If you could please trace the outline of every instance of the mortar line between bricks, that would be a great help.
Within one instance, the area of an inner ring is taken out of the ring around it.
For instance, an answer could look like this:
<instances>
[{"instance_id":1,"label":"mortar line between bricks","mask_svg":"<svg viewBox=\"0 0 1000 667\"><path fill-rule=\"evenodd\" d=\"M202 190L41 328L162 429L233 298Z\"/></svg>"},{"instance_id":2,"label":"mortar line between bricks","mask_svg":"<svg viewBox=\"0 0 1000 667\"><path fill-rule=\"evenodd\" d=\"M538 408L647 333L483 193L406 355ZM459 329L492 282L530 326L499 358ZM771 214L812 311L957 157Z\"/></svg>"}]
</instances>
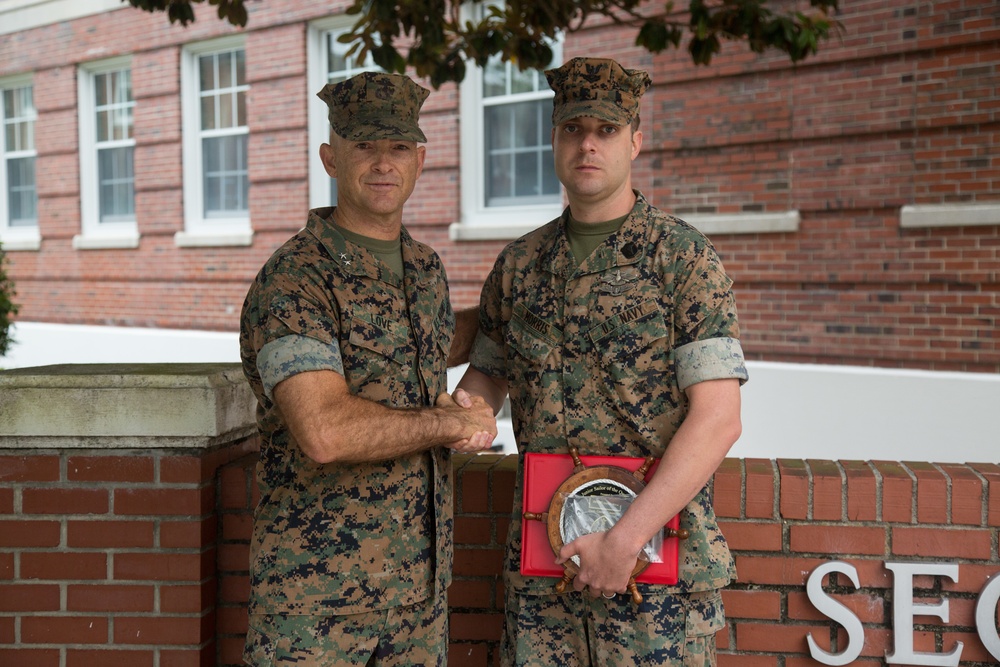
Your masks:
<instances>
[{"instance_id":1,"label":"mortar line between bricks","mask_svg":"<svg viewBox=\"0 0 1000 667\"><path fill-rule=\"evenodd\" d=\"M944 478L946 486L945 508L946 514L946 521L949 526L954 525L953 510L953 481L950 475L938 464L930 462L931 466L940 472Z\"/></svg>"},{"instance_id":2,"label":"mortar line between bricks","mask_svg":"<svg viewBox=\"0 0 1000 667\"><path fill-rule=\"evenodd\" d=\"M876 514L875 521L879 523L884 523L883 518L883 494L884 480L877 466L870 460L865 462L873 474L875 481L875 494Z\"/></svg>"}]
</instances>

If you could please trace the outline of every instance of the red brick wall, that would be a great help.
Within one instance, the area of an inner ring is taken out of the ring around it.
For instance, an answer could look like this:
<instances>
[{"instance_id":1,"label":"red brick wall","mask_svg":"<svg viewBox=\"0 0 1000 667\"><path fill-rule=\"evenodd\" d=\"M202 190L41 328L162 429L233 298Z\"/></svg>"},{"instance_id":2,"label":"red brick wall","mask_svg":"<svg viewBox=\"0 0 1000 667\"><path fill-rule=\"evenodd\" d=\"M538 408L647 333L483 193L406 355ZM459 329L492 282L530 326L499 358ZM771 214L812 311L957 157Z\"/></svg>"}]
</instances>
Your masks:
<instances>
[{"instance_id":1,"label":"red brick wall","mask_svg":"<svg viewBox=\"0 0 1000 667\"><path fill-rule=\"evenodd\" d=\"M834 559L856 566L861 584L857 591L844 578L824 588L858 614L865 628L864 650L856 664L881 665L885 651L892 650L892 576L883 563L899 561L960 563L958 583L918 577L914 599L947 597L951 614L949 624L920 619L914 645L917 652L949 651L956 641L964 642L962 665L994 664L975 633L974 601L989 576L1000 572L997 541L1000 530L1000 466L886 462L780 461L727 459L715 476L716 510L737 561L739 580L723 593L729 625L717 635L721 667L801 667L819 664L809 657L806 638L809 632L825 650L840 626L819 614L805 596L805 582L813 568ZM486 455L457 458L454 582L449 591L451 643L450 663L459 667L496 666L503 607L502 556L513 498L516 457ZM255 499L250 456L222 472L219 619L220 665L238 665L246 626L247 550L251 528L248 516Z\"/></svg>"},{"instance_id":2,"label":"red brick wall","mask_svg":"<svg viewBox=\"0 0 1000 667\"><path fill-rule=\"evenodd\" d=\"M256 486L253 476L255 439L202 455L131 451L0 453L0 664L22 667L105 667L109 665L180 667L238 665L247 626L248 550ZM811 666L805 639L810 632L825 649L840 626L818 613L804 594L809 572L831 559L857 567L860 589L842 579L824 588L858 614L866 629L861 664L880 665L885 650L892 649L892 578L885 561L959 563L959 582L918 577L915 599L948 599L951 616L948 625L921 617L915 636L915 651L949 650L957 640L965 643L962 665L992 664L975 631L974 602L988 577L1000 571L1000 465L727 459L716 475L716 511L736 557L739 579L724 594L729 625L718 634L721 667ZM516 458L494 455L456 458L455 581L448 593L451 610L451 664L462 667L496 666L503 605L502 553L512 505Z\"/></svg>"},{"instance_id":3,"label":"red brick wall","mask_svg":"<svg viewBox=\"0 0 1000 667\"><path fill-rule=\"evenodd\" d=\"M235 595L218 572L225 555L225 534L239 518L219 522L217 471L257 447L254 437L214 451L191 453L124 450L55 450L48 452L0 451L0 665L23 667L206 667L217 664L217 627L224 627L225 611L216 612L219 595Z\"/></svg>"},{"instance_id":4,"label":"red brick wall","mask_svg":"<svg viewBox=\"0 0 1000 667\"><path fill-rule=\"evenodd\" d=\"M903 205L1000 202L1000 49L1000 12L991 0L924 3L843 1L840 36L822 45L821 55L795 66L775 54L756 56L733 44L708 68L694 68L683 53L648 54L635 47L631 30L595 20L566 40L564 55L603 54L651 71L655 85L643 99L644 148L635 168L636 183L655 204L679 214L801 211L801 228L794 233L717 235L713 238L737 284L745 350L750 359L988 372L1000 372L1000 229L997 225L925 229L901 229L898 210ZM172 235L183 228L180 156L179 51L184 44L231 32L207 10L192 28L171 27L164 16L126 9L17 33L0 38L0 76L34 73L42 250L9 252L23 321L149 326L234 331L248 282L272 250L301 226L308 203L307 164L316 157L306 135L306 21L341 11L348 3L276 0L252 4L247 38L253 245L247 248L176 248ZM122 54L133 54L136 113L137 212L141 247L131 250L72 250L72 238L80 229L76 99L76 64ZM416 237L433 244L445 258L456 306L476 304L480 285L503 242L451 242L446 227L459 218L458 90L451 84L432 94L421 117L431 136L427 168L408 209L407 222Z\"/></svg>"}]
</instances>

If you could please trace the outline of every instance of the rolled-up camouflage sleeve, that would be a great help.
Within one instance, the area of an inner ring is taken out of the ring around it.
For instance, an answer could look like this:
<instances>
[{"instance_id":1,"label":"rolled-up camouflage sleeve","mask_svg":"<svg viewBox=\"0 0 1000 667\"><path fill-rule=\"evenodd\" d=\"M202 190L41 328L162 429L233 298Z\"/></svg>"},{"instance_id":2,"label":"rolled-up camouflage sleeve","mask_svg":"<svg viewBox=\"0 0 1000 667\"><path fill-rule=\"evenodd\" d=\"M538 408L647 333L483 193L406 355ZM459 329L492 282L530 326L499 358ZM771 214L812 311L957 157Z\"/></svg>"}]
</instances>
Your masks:
<instances>
[{"instance_id":1,"label":"rolled-up camouflage sleeve","mask_svg":"<svg viewBox=\"0 0 1000 667\"><path fill-rule=\"evenodd\" d=\"M721 261L710 242L702 237L691 244L686 259L686 279L680 283L677 295L678 316L675 320L677 347L674 351L674 356L678 385L681 390L702 381L727 378L738 379L742 385L749 378L739 337L740 333L735 297L732 289L733 281L726 273Z\"/></svg>"},{"instance_id":2,"label":"rolled-up camouflage sleeve","mask_svg":"<svg viewBox=\"0 0 1000 667\"><path fill-rule=\"evenodd\" d=\"M336 304L323 295L322 287L307 272L302 274L275 273L261 291L260 302L266 305L266 315L263 319L261 346L257 353L256 363L265 394L271 399L273 389L279 382L301 372L330 369L343 375L344 371L339 341L339 323Z\"/></svg>"},{"instance_id":3,"label":"rolled-up camouflage sleeve","mask_svg":"<svg viewBox=\"0 0 1000 667\"><path fill-rule=\"evenodd\" d=\"M674 351L678 386L682 392L692 385L708 380L723 379L738 379L741 385L747 381L748 375L740 342L735 338L723 337L696 341L682 346Z\"/></svg>"},{"instance_id":4,"label":"rolled-up camouflage sleeve","mask_svg":"<svg viewBox=\"0 0 1000 667\"><path fill-rule=\"evenodd\" d=\"M335 344L327 344L310 337L298 334L291 334L265 344L257 355L257 366L266 396L273 400L272 392L274 387L283 380L302 372L321 370L331 370L343 375L344 371L340 348Z\"/></svg>"}]
</instances>

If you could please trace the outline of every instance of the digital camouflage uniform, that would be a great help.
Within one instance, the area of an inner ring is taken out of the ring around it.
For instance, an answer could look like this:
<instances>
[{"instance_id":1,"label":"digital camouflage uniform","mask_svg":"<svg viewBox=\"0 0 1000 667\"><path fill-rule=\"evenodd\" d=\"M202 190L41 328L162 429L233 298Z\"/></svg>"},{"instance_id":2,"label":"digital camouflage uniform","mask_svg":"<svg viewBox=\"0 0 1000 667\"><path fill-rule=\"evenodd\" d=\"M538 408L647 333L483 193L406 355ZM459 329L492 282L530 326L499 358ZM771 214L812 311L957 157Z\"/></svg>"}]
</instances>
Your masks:
<instances>
[{"instance_id":1,"label":"digital camouflage uniform","mask_svg":"<svg viewBox=\"0 0 1000 667\"><path fill-rule=\"evenodd\" d=\"M710 242L690 225L651 206L639 192L637 201L622 226L581 263L573 256L565 233L569 213L509 244L499 256L484 286L480 306L480 329L469 360L474 368L507 381L519 452L565 453L571 444L583 455L661 456L688 411L686 388L700 381L727 378L746 379L732 284ZM555 579L520 575L523 464L518 471L505 567L507 629L503 650L503 664L530 664L587 665L588 652L595 664L710 664L714 659L714 633L725 624L719 591L735 577L735 565L713 513L711 482L702 489L681 514L681 526L691 533L681 544L679 582L676 586L638 584L645 602L636 609L627 596L593 600L585 593L553 594ZM593 114L577 109L568 118ZM556 82L557 106L561 92Z\"/></svg>"},{"instance_id":2,"label":"digital camouflage uniform","mask_svg":"<svg viewBox=\"0 0 1000 667\"><path fill-rule=\"evenodd\" d=\"M435 251L400 231L404 275L400 277L362 248L346 240L332 225L332 208L310 210L305 228L280 247L261 269L249 291L242 311L240 343L244 372L258 400L257 418L261 441L257 478L261 499L255 511L251 553L251 625L245 656L251 664L282 664L283 651L289 664L341 664L333 646L296 646L295 631L295 616L346 618L362 632L378 633L372 612L391 611L380 622L396 625L405 636L414 630L399 609L413 604L444 617L444 593L451 577L453 516L450 450L444 447L375 463L317 464L300 450L272 399L272 389L281 381L303 371L329 370L343 375L352 394L396 409L430 407L439 393L446 391L446 362L455 326L444 268ZM343 630L331 633L312 631L333 642Z\"/></svg>"}]
</instances>

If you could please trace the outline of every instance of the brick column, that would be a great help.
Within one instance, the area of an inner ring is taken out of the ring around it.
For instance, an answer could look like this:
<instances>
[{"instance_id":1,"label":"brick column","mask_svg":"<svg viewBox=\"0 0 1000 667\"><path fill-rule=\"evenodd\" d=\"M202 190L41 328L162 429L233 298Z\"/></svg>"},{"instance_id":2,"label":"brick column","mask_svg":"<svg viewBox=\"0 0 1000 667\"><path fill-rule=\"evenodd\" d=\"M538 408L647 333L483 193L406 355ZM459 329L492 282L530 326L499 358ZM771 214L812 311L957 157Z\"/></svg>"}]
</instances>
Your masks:
<instances>
[{"instance_id":1,"label":"brick column","mask_svg":"<svg viewBox=\"0 0 1000 667\"><path fill-rule=\"evenodd\" d=\"M73 365L20 369L0 373L0 664L39 667L197 667L216 664L217 544L218 540L217 469L256 450L253 397L236 364L138 364L134 365Z\"/></svg>"}]
</instances>

